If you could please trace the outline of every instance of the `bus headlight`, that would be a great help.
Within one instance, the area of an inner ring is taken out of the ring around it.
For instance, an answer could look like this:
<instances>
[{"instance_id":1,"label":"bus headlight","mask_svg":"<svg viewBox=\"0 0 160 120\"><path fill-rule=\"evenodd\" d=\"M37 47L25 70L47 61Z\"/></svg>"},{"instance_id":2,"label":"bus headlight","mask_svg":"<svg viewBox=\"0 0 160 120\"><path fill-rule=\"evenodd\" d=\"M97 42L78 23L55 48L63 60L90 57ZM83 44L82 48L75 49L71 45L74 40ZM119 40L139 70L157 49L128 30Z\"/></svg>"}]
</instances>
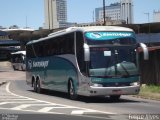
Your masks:
<instances>
[{"instance_id":1,"label":"bus headlight","mask_svg":"<svg viewBox=\"0 0 160 120\"><path fill-rule=\"evenodd\" d=\"M91 86L96 87L104 87L102 86L104 85L95 83Z\"/></svg>"},{"instance_id":2,"label":"bus headlight","mask_svg":"<svg viewBox=\"0 0 160 120\"><path fill-rule=\"evenodd\" d=\"M135 86L140 85L140 82L139 81L137 82L130 83L131 86Z\"/></svg>"}]
</instances>

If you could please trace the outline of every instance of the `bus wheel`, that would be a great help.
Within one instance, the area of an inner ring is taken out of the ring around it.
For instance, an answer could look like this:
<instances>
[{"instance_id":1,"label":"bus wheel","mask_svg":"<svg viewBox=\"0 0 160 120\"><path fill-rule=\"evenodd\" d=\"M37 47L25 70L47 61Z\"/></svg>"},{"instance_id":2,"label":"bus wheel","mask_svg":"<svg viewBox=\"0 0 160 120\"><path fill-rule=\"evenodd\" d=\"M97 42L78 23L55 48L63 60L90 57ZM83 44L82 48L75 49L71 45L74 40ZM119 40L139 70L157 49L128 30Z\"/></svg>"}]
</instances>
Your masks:
<instances>
[{"instance_id":1,"label":"bus wheel","mask_svg":"<svg viewBox=\"0 0 160 120\"><path fill-rule=\"evenodd\" d=\"M37 84L35 80L34 80L33 84L34 92L37 92L37 85L35 84Z\"/></svg>"},{"instance_id":2,"label":"bus wheel","mask_svg":"<svg viewBox=\"0 0 160 120\"><path fill-rule=\"evenodd\" d=\"M77 94L76 94L74 85L72 80L70 80L69 83L68 90L69 98L73 100L77 99Z\"/></svg>"},{"instance_id":3,"label":"bus wheel","mask_svg":"<svg viewBox=\"0 0 160 120\"><path fill-rule=\"evenodd\" d=\"M120 95L112 95L111 94L110 99L114 101L118 101L120 99Z\"/></svg>"},{"instance_id":4,"label":"bus wheel","mask_svg":"<svg viewBox=\"0 0 160 120\"><path fill-rule=\"evenodd\" d=\"M37 93L41 93L41 89L40 80L37 80L36 85L36 91Z\"/></svg>"}]
</instances>

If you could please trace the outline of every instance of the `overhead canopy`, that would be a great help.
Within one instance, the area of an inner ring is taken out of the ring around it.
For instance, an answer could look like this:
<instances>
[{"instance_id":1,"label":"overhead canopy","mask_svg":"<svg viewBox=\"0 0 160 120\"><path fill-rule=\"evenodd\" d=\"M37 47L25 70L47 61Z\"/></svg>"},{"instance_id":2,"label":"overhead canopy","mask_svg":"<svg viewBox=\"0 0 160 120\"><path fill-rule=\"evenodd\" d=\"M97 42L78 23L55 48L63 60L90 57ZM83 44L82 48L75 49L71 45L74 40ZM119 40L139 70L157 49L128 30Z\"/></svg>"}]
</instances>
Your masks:
<instances>
[{"instance_id":1,"label":"overhead canopy","mask_svg":"<svg viewBox=\"0 0 160 120\"><path fill-rule=\"evenodd\" d=\"M0 46L20 46L20 42L16 40L0 40Z\"/></svg>"},{"instance_id":2,"label":"overhead canopy","mask_svg":"<svg viewBox=\"0 0 160 120\"><path fill-rule=\"evenodd\" d=\"M0 36L7 36L9 34L7 32L1 31L0 32Z\"/></svg>"}]
</instances>

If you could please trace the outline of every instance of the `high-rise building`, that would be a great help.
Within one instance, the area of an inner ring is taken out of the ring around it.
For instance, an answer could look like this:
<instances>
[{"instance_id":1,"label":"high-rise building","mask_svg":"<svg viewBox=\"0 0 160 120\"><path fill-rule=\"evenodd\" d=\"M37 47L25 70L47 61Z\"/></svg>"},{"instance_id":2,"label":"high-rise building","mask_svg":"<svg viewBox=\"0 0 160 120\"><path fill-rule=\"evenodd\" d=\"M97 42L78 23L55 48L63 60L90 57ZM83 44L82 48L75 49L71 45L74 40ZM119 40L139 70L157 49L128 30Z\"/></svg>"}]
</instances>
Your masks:
<instances>
[{"instance_id":1,"label":"high-rise building","mask_svg":"<svg viewBox=\"0 0 160 120\"><path fill-rule=\"evenodd\" d=\"M105 11L106 15L105 14L106 18L110 18L112 20L120 20L121 16L120 18L120 12L121 6L120 5L122 4L118 3L113 3L115 4L110 4L110 5L105 7L105 9L106 13ZM95 11L95 15L96 21L100 21L103 20L103 15L104 11L103 13L103 7L99 7L101 8L96 8Z\"/></svg>"},{"instance_id":2,"label":"high-rise building","mask_svg":"<svg viewBox=\"0 0 160 120\"><path fill-rule=\"evenodd\" d=\"M44 0L45 17L45 21L44 28L47 29L52 29L64 27L66 26L67 18L67 1L65 0Z\"/></svg>"},{"instance_id":3,"label":"high-rise building","mask_svg":"<svg viewBox=\"0 0 160 120\"><path fill-rule=\"evenodd\" d=\"M121 19L127 21L125 22L129 24L133 23L133 4L132 0L121 0Z\"/></svg>"},{"instance_id":4,"label":"high-rise building","mask_svg":"<svg viewBox=\"0 0 160 120\"><path fill-rule=\"evenodd\" d=\"M111 20L115 20L120 21L120 20L124 21L129 24L133 23L133 5L132 0L121 0L120 2L111 4L110 5L105 7L105 13L106 18L109 18ZM95 11L95 15L96 21L99 21L103 20L103 7L99 7L101 8L96 8Z\"/></svg>"},{"instance_id":5,"label":"high-rise building","mask_svg":"<svg viewBox=\"0 0 160 120\"><path fill-rule=\"evenodd\" d=\"M154 11L153 14L153 22L160 22L160 10L158 11Z\"/></svg>"}]
</instances>

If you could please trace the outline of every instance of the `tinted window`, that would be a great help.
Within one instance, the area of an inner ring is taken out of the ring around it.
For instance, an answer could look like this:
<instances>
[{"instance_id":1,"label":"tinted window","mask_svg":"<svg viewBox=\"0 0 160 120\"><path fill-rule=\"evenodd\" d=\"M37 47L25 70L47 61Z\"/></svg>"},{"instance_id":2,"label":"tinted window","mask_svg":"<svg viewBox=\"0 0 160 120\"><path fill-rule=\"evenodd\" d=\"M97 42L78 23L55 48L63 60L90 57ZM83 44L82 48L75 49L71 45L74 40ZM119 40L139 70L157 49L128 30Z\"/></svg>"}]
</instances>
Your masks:
<instances>
[{"instance_id":1,"label":"tinted window","mask_svg":"<svg viewBox=\"0 0 160 120\"><path fill-rule=\"evenodd\" d=\"M85 70L84 54L84 50L83 46L84 44L83 34L81 32L77 32L76 35L76 49L77 59L80 70L82 73L86 73Z\"/></svg>"},{"instance_id":2,"label":"tinted window","mask_svg":"<svg viewBox=\"0 0 160 120\"><path fill-rule=\"evenodd\" d=\"M48 39L37 43L33 44L35 52L37 57L42 57L55 55L70 54L74 54L74 33L72 33L65 35L61 36Z\"/></svg>"},{"instance_id":3,"label":"tinted window","mask_svg":"<svg viewBox=\"0 0 160 120\"><path fill-rule=\"evenodd\" d=\"M34 52L32 46L33 45L27 45L26 48L26 56L29 58L34 58L35 57Z\"/></svg>"}]
</instances>

